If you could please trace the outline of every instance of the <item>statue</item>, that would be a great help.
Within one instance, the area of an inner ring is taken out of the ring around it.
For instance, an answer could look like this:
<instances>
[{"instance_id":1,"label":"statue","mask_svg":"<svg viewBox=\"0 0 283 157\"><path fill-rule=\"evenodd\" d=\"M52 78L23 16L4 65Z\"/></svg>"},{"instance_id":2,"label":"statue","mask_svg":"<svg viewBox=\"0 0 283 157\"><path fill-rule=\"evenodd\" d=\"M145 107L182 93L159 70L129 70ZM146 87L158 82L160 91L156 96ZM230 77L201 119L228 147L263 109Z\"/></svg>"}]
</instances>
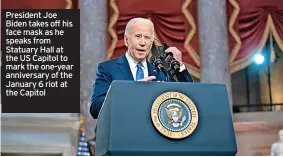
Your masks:
<instances>
[{"instance_id":1,"label":"statue","mask_svg":"<svg viewBox=\"0 0 283 157\"><path fill-rule=\"evenodd\" d=\"M283 156L283 130L280 130L279 133L279 138L278 142L272 144L271 149L271 156Z\"/></svg>"}]
</instances>

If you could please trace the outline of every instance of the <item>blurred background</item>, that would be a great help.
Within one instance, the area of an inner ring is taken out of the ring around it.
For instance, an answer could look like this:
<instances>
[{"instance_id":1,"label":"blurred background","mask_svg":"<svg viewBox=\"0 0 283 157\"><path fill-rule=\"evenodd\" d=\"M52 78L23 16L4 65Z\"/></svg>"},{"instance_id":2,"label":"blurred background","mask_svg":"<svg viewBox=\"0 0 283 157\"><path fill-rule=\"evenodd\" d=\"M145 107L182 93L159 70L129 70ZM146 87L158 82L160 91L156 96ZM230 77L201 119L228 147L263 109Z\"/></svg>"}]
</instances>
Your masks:
<instances>
[{"instance_id":1,"label":"blurred background","mask_svg":"<svg viewBox=\"0 0 283 157\"><path fill-rule=\"evenodd\" d=\"M81 113L71 114L1 114L1 155L92 155L95 151L95 137L94 130L96 122L89 114L89 106L90 94L93 83L95 70L98 63L122 55L126 50L123 39L125 26L130 19L136 17L143 17L151 19L155 25L156 44L166 43L170 46L174 46L182 51L184 61L188 69L197 82L223 83L227 85L232 112L238 148L238 155L250 156L255 155L270 155L272 144L278 141L278 133L283 127L283 11L283 5L282 0L156 0L1 0L1 9L80 9L80 40L81 46L80 50L81 58L80 68L81 72L81 99L80 103Z\"/></svg>"}]
</instances>

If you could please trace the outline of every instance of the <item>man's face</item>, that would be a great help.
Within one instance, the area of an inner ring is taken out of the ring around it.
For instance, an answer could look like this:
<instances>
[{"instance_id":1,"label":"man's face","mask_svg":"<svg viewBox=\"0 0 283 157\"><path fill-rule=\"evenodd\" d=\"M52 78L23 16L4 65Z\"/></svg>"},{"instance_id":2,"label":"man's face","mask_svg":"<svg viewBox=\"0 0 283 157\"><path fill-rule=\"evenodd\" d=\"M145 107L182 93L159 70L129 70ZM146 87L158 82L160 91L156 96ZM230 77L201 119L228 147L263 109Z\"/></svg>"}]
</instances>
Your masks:
<instances>
[{"instance_id":1,"label":"man's face","mask_svg":"<svg viewBox=\"0 0 283 157\"><path fill-rule=\"evenodd\" d=\"M124 37L125 44L128 48L130 54L133 58L134 59L139 62L143 61L148 55L151 49L153 42L153 29L151 23L150 23L147 21L137 21L133 23L132 24L130 30L130 31L127 36Z\"/></svg>"}]
</instances>

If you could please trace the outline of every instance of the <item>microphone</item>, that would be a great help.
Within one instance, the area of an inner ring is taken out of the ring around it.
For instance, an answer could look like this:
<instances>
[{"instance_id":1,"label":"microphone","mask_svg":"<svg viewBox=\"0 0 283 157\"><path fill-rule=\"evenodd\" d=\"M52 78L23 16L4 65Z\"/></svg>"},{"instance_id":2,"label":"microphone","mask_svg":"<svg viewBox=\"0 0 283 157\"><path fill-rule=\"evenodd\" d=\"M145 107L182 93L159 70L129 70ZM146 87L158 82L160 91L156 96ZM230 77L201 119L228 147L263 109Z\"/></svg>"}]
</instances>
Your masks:
<instances>
[{"instance_id":1,"label":"microphone","mask_svg":"<svg viewBox=\"0 0 283 157\"><path fill-rule=\"evenodd\" d=\"M160 46L156 48L160 52L159 57L162 61L160 62L164 61L167 62L169 66L174 72L175 73L179 72L180 68L180 63L173 57L173 53L171 52L165 53L165 51L168 47L167 44L155 38L153 39L157 41L158 41L164 44L163 45L163 46L160 47Z\"/></svg>"},{"instance_id":2,"label":"microphone","mask_svg":"<svg viewBox=\"0 0 283 157\"><path fill-rule=\"evenodd\" d=\"M163 61L159 58L152 56L150 59L150 63L155 66L155 67L161 71L166 75L167 75L167 72L166 67L163 66Z\"/></svg>"},{"instance_id":3,"label":"microphone","mask_svg":"<svg viewBox=\"0 0 283 157\"><path fill-rule=\"evenodd\" d=\"M152 56L150 59L150 63L156 67L159 70L163 72L166 78L166 81L170 81L171 80L170 78L174 79L178 82L176 75L180 70L180 63L173 57L173 53L172 52L168 52L166 53L165 51L168 47L166 43L162 43L164 44L161 46L156 46L154 42L153 41L152 52ZM154 38L154 40L161 42L160 40Z\"/></svg>"},{"instance_id":4,"label":"microphone","mask_svg":"<svg viewBox=\"0 0 283 157\"><path fill-rule=\"evenodd\" d=\"M150 59L150 63L152 64L160 70L163 68L165 67L162 65L162 63L163 61L160 59L156 57L152 56Z\"/></svg>"},{"instance_id":5,"label":"microphone","mask_svg":"<svg viewBox=\"0 0 283 157\"><path fill-rule=\"evenodd\" d=\"M159 58L152 56L150 59L150 63L153 65L162 72L163 72L163 73L165 76L165 80L168 81L169 81L169 77L167 68L163 66L163 61Z\"/></svg>"},{"instance_id":6,"label":"microphone","mask_svg":"<svg viewBox=\"0 0 283 157\"><path fill-rule=\"evenodd\" d=\"M169 53L166 54L168 54L165 59L165 60L169 65L171 69L175 72L179 72L180 68L180 64L174 57L173 59L173 55L170 51Z\"/></svg>"}]
</instances>

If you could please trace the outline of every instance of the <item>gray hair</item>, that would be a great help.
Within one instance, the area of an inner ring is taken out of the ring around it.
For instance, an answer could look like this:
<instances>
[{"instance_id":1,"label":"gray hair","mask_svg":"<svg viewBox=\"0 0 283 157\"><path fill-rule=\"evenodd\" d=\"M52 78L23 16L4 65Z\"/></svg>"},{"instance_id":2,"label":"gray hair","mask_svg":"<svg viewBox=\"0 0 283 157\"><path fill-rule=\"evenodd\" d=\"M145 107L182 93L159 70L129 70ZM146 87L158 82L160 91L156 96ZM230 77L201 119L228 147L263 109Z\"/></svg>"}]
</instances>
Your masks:
<instances>
[{"instance_id":1,"label":"gray hair","mask_svg":"<svg viewBox=\"0 0 283 157\"><path fill-rule=\"evenodd\" d=\"M129 34L131 27L132 24L137 21L147 21L151 23L153 30L152 38L153 37L154 39L154 25L151 20L144 18L139 17L131 19L131 20L127 23L125 31L124 36L127 36Z\"/></svg>"}]
</instances>

